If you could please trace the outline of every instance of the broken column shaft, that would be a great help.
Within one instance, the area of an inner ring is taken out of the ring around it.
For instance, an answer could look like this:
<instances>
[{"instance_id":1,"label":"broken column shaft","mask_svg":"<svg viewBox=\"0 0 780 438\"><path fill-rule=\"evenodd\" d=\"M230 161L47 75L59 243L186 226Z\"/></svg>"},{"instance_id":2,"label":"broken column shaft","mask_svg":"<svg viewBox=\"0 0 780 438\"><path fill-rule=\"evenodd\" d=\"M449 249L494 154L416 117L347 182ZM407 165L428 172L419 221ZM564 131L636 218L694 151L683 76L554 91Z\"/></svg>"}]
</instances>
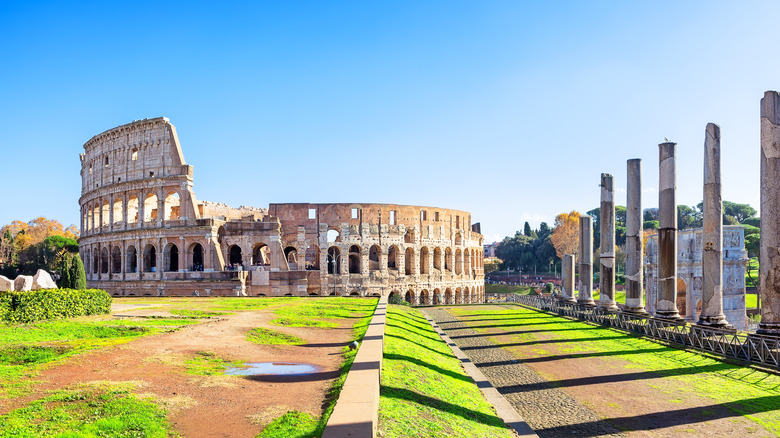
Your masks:
<instances>
[{"instance_id":1,"label":"broken column shaft","mask_svg":"<svg viewBox=\"0 0 780 438\"><path fill-rule=\"evenodd\" d=\"M593 256L593 251L592 244L593 240L592 219L590 216L583 216L579 218L580 233L579 236L579 251L580 263L579 265L578 304L591 306L595 304L592 296L593 278L592 272Z\"/></svg>"},{"instance_id":2,"label":"broken column shaft","mask_svg":"<svg viewBox=\"0 0 780 438\"><path fill-rule=\"evenodd\" d=\"M761 302L761 319L757 334L780 336L780 227L778 223L780 219L780 163L780 97L776 91L767 91L761 101L761 156L760 179L761 183L760 194L761 226L759 278Z\"/></svg>"},{"instance_id":3,"label":"broken column shaft","mask_svg":"<svg viewBox=\"0 0 780 438\"><path fill-rule=\"evenodd\" d=\"M656 299L656 313L658 317L682 321L676 304L677 258L677 216L676 193L676 143L671 142L659 143L659 227L658 240L659 244L658 257L658 291Z\"/></svg>"},{"instance_id":4,"label":"broken column shaft","mask_svg":"<svg viewBox=\"0 0 780 438\"><path fill-rule=\"evenodd\" d=\"M609 174L601 174L600 231L600 252L599 256L600 272L599 281L600 289L599 308L609 311L618 311L615 301L615 216L614 191L614 183L613 176Z\"/></svg>"},{"instance_id":5,"label":"broken column shaft","mask_svg":"<svg viewBox=\"0 0 780 438\"><path fill-rule=\"evenodd\" d=\"M566 302L576 302L574 295L575 283L574 279L575 269L574 267L575 259L574 255L570 254L565 254L563 258L562 272L563 276L561 301Z\"/></svg>"},{"instance_id":6,"label":"broken column shaft","mask_svg":"<svg viewBox=\"0 0 780 438\"><path fill-rule=\"evenodd\" d=\"M704 150L704 186L703 209L703 222L702 281L703 285L700 318L697 324L719 327L727 327L728 323L723 312L722 275L723 277L722 242L722 208L720 164L720 127L710 122L706 128Z\"/></svg>"},{"instance_id":7,"label":"broken column shaft","mask_svg":"<svg viewBox=\"0 0 780 438\"><path fill-rule=\"evenodd\" d=\"M627 195L626 228L626 306L624 310L629 312L646 314L643 303L643 222L641 200L641 159L629 159L627 163Z\"/></svg>"}]
</instances>

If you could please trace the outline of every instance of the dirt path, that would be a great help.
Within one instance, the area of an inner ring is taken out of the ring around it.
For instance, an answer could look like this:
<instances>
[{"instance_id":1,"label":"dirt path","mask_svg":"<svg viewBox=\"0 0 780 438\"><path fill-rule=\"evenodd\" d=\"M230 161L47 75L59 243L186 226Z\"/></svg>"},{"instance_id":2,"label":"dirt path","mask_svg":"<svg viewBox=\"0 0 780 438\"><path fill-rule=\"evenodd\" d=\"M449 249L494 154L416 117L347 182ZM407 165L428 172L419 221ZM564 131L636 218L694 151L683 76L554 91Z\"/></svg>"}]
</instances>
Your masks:
<instances>
[{"instance_id":1,"label":"dirt path","mask_svg":"<svg viewBox=\"0 0 780 438\"><path fill-rule=\"evenodd\" d=\"M80 382L140 380L142 387L138 392L153 394L164 402L170 413L169 417L175 429L186 437L252 437L259 433L264 425L289 410L297 410L320 416L327 391L337 374L343 358L342 347L352 340L351 320L334 329L282 328L268 325L268 321L275 316L267 312L254 311L222 316L218 319L169 333L144 337L127 344L72 357L63 364L45 370L40 377L42 383L35 389L34 398L41 397L47 391L66 387ZM302 362L317 365L320 371L306 376L268 378L225 376L199 376L186 374L184 361L204 351L211 352L228 361L261 362ZM260 346L246 340L246 332L261 325L303 338L309 344L302 346ZM1 411L5 412L19 406L7 406ZM126 314L130 309L117 309Z\"/></svg>"},{"instance_id":2,"label":"dirt path","mask_svg":"<svg viewBox=\"0 0 780 438\"><path fill-rule=\"evenodd\" d=\"M569 415L564 402L559 409L567 413L569 427L578 430L580 436L595 436L605 433L592 431L594 427L607 423L629 437L704 436L774 436L770 431L706 397L699 396L678 379L665 377L657 373L637 369L637 365L609 354L572 353L563 350L566 343L544 331L544 325L519 322L508 327L489 327L491 323L483 317L460 317L460 324L481 328L479 332L455 334L452 339L475 361L500 345L498 349L509 354L550 385L555 387L597 415L598 419ZM560 403L552 391L539 391L545 385L528 378L522 379L517 376L510 381L500 380L500 390L510 400L518 398L546 405ZM521 413L540 436L564 436L559 424L543 419L534 426L527 414ZM504 358L493 362L484 362L479 366L505 368L506 373L514 364ZM496 309L492 307L471 307L477 316L481 310Z\"/></svg>"}]
</instances>

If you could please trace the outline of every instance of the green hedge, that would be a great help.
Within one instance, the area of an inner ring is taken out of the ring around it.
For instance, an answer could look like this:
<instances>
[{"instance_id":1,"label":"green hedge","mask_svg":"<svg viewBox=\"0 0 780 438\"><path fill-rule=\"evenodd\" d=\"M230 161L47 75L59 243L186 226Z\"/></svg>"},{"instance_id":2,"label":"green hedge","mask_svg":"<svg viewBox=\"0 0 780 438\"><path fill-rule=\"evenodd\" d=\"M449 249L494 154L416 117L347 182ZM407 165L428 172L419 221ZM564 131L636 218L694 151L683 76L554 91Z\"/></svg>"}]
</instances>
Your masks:
<instances>
[{"instance_id":1,"label":"green hedge","mask_svg":"<svg viewBox=\"0 0 780 438\"><path fill-rule=\"evenodd\" d=\"M47 290L27 291L17 291L0 294L0 320L10 323L29 323L43 320L67 318L86 315L105 314L110 313L112 298L108 293L102 290L94 289L83 290L63 289L51 289Z\"/></svg>"}]
</instances>

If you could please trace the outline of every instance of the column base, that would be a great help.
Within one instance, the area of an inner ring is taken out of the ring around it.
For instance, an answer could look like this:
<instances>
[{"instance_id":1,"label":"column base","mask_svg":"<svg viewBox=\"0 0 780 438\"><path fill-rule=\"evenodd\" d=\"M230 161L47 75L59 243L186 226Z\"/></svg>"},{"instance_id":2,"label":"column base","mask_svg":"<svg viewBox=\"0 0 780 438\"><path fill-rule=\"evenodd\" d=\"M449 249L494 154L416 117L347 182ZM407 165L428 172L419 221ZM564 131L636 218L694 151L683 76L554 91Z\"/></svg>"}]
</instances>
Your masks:
<instances>
[{"instance_id":1,"label":"column base","mask_svg":"<svg viewBox=\"0 0 780 438\"><path fill-rule=\"evenodd\" d=\"M620 309L617 306L615 302L605 303L599 302L597 307L601 310L612 313L619 312Z\"/></svg>"},{"instance_id":2,"label":"column base","mask_svg":"<svg viewBox=\"0 0 780 438\"><path fill-rule=\"evenodd\" d=\"M756 334L762 335L775 336L780 336L780 323L760 323Z\"/></svg>"},{"instance_id":3,"label":"column base","mask_svg":"<svg viewBox=\"0 0 780 438\"><path fill-rule=\"evenodd\" d=\"M657 311L655 316L658 318L670 321L671 322L679 324L685 324L685 318L679 315L679 312L663 312Z\"/></svg>"},{"instance_id":4,"label":"column base","mask_svg":"<svg viewBox=\"0 0 780 438\"><path fill-rule=\"evenodd\" d=\"M579 305L589 307L596 307L596 304L594 300L592 299L587 299L585 300L578 300L575 302Z\"/></svg>"},{"instance_id":5,"label":"column base","mask_svg":"<svg viewBox=\"0 0 780 438\"><path fill-rule=\"evenodd\" d=\"M649 316L649 314L644 307L639 307L633 308L623 307L623 312L629 313L638 316Z\"/></svg>"},{"instance_id":6,"label":"column base","mask_svg":"<svg viewBox=\"0 0 780 438\"><path fill-rule=\"evenodd\" d=\"M717 316L700 316L699 321L695 324L699 325L712 328L725 329L733 328L733 326L729 324L724 315L719 315Z\"/></svg>"},{"instance_id":7,"label":"column base","mask_svg":"<svg viewBox=\"0 0 780 438\"><path fill-rule=\"evenodd\" d=\"M562 297L558 300L562 303L570 303L572 304L577 302L576 299L572 298Z\"/></svg>"}]
</instances>

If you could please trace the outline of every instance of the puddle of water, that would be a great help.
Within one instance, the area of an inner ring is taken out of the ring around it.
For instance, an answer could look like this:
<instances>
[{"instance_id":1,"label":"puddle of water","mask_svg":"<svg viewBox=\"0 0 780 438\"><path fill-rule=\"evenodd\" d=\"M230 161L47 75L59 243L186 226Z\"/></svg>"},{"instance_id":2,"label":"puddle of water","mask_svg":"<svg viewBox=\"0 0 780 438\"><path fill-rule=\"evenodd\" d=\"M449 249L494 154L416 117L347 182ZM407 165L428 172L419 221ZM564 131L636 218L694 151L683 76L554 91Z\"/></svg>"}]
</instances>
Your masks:
<instances>
[{"instance_id":1,"label":"puddle of water","mask_svg":"<svg viewBox=\"0 0 780 438\"><path fill-rule=\"evenodd\" d=\"M230 367L226 369L225 374L229 375L240 376L271 375L280 375L289 376L310 374L319 371L319 367L310 364L300 363L276 362L261 362L259 363L247 363L242 367Z\"/></svg>"}]
</instances>

